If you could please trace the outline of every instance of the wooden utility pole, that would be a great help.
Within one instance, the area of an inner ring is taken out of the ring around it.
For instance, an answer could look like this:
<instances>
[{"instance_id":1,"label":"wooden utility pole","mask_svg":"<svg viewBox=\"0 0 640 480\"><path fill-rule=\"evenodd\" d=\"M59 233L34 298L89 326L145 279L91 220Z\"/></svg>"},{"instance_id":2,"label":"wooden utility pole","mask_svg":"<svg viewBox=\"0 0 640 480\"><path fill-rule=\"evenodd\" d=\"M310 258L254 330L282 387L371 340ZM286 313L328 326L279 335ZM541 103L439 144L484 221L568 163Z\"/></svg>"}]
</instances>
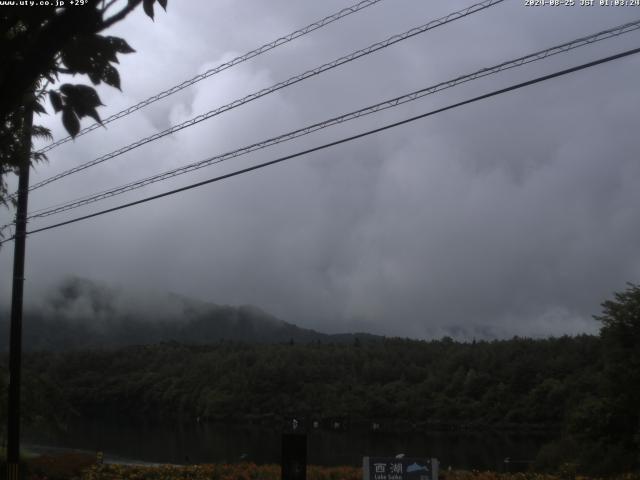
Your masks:
<instances>
[{"instance_id":1,"label":"wooden utility pole","mask_svg":"<svg viewBox=\"0 0 640 480\"><path fill-rule=\"evenodd\" d=\"M20 460L20 395L22 340L22 318L26 232L26 220L27 214L33 114L33 95L29 95L23 108L24 113L21 143L18 172L19 178L15 232L10 335L8 408L7 429L7 480L19 480L23 476Z\"/></svg>"}]
</instances>

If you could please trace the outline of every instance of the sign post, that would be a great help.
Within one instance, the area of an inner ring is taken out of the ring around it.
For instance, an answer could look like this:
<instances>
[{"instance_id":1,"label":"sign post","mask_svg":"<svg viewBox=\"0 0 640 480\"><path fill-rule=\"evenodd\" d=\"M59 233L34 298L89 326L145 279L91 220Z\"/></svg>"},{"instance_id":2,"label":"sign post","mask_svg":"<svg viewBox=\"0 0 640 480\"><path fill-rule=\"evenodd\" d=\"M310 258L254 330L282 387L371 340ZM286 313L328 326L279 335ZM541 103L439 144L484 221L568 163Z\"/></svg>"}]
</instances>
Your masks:
<instances>
[{"instance_id":1,"label":"sign post","mask_svg":"<svg viewBox=\"0 0 640 480\"><path fill-rule=\"evenodd\" d=\"M363 457L363 480L438 480L438 467L439 463L437 459L433 458L426 459L422 458L406 457L399 458L389 457Z\"/></svg>"}]
</instances>

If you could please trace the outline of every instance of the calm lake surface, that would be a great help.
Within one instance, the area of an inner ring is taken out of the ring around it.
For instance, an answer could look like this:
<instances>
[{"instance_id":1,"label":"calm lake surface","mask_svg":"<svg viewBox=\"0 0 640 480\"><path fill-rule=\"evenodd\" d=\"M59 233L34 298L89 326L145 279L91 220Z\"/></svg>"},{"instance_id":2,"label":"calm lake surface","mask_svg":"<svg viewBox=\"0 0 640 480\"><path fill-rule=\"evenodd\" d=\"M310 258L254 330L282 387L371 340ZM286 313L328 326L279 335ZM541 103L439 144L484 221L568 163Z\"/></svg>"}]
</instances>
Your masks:
<instances>
[{"instance_id":1,"label":"calm lake surface","mask_svg":"<svg viewBox=\"0 0 640 480\"><path fill-rule=\"evenodd\" d=\"M193 463L236 462L242 458L260 464L280 462L282 430L274 428L208 424L186 424L164 425L150 424L134 425L119 425L114 422L93 421L71 425L65 433L47 433L25 429L23 435L24 445L43 451L41 447L84 450L90 452L103 451L107 461L122 461L131 460L158 463ZM399 433L312 430L308 434L308 463L327 466L340 465L362 465L362 456L393 456L400 453L410 456L439 458L442 468L488 469L500 471L527 469L526 461L534 459L540 447L550 440L551 436L524 434L438 432L428 433L411 432ZM505 465L505 458L511 458L511 463Z\"/></svg>"}]
</instances>

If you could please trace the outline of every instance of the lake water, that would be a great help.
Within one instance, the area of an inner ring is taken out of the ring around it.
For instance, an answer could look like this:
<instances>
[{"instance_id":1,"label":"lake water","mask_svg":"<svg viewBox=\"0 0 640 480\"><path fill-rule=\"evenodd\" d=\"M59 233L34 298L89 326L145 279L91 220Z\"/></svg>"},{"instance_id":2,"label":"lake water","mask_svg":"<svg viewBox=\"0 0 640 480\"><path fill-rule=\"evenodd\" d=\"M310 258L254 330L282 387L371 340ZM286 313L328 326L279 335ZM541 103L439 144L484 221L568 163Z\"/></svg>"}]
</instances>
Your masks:
<instances>
[{"instance_id":1,"label":"lake water","mask_svg":"<svg viewBox=\"0 0 640 480\"><path fill-rule=\"evenodd\" d=\"M170 425L145 424L139 425L119 425L114 422L98 422L94 421L71 425L65 433L50 433L26 430L23 435L25 445L84 450L89 452L104 451L105 460L132 460L157 463L195 463L236 462L242 458L259 464L280 463L282 430L273 428L191 423ZM363 456L393 456L400 453L410 456L439 458L442 468L485 469L501 471L526 469L527 462L534 459L540 447L549 441L549 436L523 434L427 432L394 433L351 431L342 432L318 430L308 432L308 463L319 465L361 465ZM504 463L507 457L511 460L509 464Z\"/></svg>"}]
</instances>

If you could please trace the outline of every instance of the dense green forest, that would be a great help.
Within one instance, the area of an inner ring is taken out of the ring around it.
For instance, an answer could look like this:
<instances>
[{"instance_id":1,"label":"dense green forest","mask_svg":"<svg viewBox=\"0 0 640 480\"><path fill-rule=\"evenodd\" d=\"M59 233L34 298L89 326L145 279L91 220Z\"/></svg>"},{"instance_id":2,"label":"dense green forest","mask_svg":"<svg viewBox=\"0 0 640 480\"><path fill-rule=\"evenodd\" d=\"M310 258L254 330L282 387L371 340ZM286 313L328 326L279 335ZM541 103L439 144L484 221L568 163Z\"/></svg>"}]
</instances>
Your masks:
<instances>
[{"instance_id":1,"label":"dense green forest","mask_svg":"<svg viewBox=\"0 0 640 480\"><path fill-rule=\"evenodd\" d=\"M109 413L134 416L191 417L206 420L255 420L294 416L325 419L346 418L353 422L369 420L403 422L441 428L530 425L555 428L561 425L570 406L580 404L592 392L597 391L603 370L600 352L601 343L596 336L545 340L514 339L509 341L457 343L447 339L431 342L390 339L379 342L355 342L351 344L301 344L259 345L225 342L208 346L185 345L173 342L150 346L130 347L114 351L82 351L58 354L48 353L32 354L26 357L26 368L60 387L65 400L82 414L93 416Z\"/></svg>"},{"instance_id":2,"label":"dense green forest","mask_svg":"<svg viewBox=\"0 0 640 480\"><path fill-rule=\"evenodd\" d=\"M638 435L632 424L624 425L632 415L613 393L606 378L608 366L601 337L581 336L541 340L515 338L505 341L458 343L447 338L430 342L390 339L379 342L355 341L351 344L304 344L255 345L227 342L206 346L169 343L116 350L29 354L25 360L27 419L38 421L49 416L61 425L74 414L85 418L116 417L133 420L147 418L257 422L279 424L294 416L307 422L318 421L325 428L337 419L347 428L370 428L373 421L383 429L554 429L561 440L541 453L549 465L581 452L609 452L617 464L634 465L633 450Z\"/></svg>"},{"instance_id":3,"label":"dense green forest","mask_svg":"<svg viewBox=\"0 0 640 480\"><path fill-rule=\"evenodd\" d=\"M261 344L221 341L207 345L167 342L116 349L28 353L24 360L24 422L63 426L71 417L183 420L251 422L282 425L289 418L298 417L308 426L314 421L327 428L338 420L343 428L371 428L373 422L388 430L497 429L545 429L557 432L557 441L540 451L539 464L553 466L568 462L584 466L592 471L617 471L637 468L640 443L640 287L634 285L603 305L600 335L539 339L514 338L509 340L456 342L449 338L433 341L353 338L350 343L325 342ZM0 395L6 395L6 375L1 376Z\"/></svg>"}]
</instances>

